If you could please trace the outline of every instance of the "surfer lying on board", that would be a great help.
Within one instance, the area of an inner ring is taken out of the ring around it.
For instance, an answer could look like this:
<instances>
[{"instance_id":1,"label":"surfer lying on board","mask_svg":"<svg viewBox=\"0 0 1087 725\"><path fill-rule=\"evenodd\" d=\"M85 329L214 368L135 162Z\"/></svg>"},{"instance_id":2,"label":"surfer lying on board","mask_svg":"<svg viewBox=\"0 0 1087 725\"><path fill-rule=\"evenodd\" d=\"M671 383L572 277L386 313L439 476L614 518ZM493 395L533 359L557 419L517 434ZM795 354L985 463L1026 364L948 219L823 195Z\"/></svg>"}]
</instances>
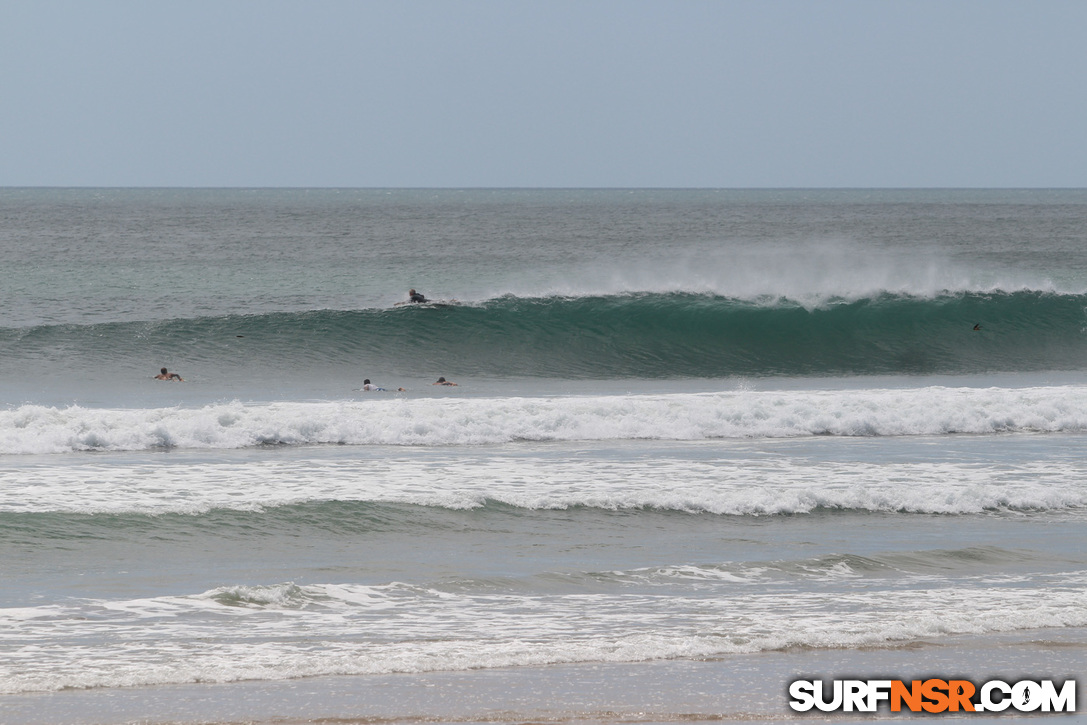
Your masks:
<instances>
[{"instance_id":1,"label":"surfer lying on board","mask_svg":"<svg viewBox=\"0 0 1087 725\"><path fill-rule=\"evenodd\" d=\"M183 379L180 375L176 373L172 373L168 372L167 368L163 367L160 371L160 375L154 376L154 379L159 380L172 380L183 381Z\"/></svg>"},{"instance_id":2,"label":"surfer lying on board","mask_svg":"<svg viewBox=\"0 0 1087 725\"><path fill-rule=\"evenodd\" d=\"M370 379L365 379L361 390L366 391L378 391L383 392L387 389L375 385L371 383ZM406 389L402 387L398 387L396 392L406 392Z\"/></svg>"},{"instance_id":3,"label":"surfer lying on board","mask_svg":"<svg viewBox=\"0 0 1087 725\"><path fill-rule=\"evenodd\" d=\"M395 307L406 306L410 306L414 304L424 304L429 307L445 307L459 304L457 299L434 299L426 297L414 289L409 289L409 299L400 301L394 303Z\"/></svg>"},{"instance_id":4,"label":"surfer lying on board","mask_svg":"<svg viewBox=\"0 0 1087 725\"><path fill-rule=\"evenodd\" d=\"M365 379L362 388L363 391L385 391L385 389L372 384L370 379Z\"/></svg>"},{"instance_id":5,"label":"surfer lying on board","mask_svg":"<svg viewBox=\"0 0 1087 725\"><path fill-rule=\"evenodd\" d=\"M443 377L439 377L437 381L431 385L455 386L458 384L447 380Z\"/></svg>"}]
</instances>

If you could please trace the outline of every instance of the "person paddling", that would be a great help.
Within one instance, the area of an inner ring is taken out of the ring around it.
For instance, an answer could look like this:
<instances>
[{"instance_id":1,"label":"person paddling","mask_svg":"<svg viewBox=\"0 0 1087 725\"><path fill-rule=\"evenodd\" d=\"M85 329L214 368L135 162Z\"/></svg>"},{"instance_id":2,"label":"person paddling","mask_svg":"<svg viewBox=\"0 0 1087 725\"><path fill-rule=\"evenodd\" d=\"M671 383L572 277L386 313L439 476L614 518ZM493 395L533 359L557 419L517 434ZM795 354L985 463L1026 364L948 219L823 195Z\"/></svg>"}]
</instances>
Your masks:
<instances>
[{"instance_id":1,"label":"person paddling","mask_svg":"<svg viewBox=\"0 0 1087 725\"><path fill-rule=\"evenodd\" d=\"M179 374L175 373L170 373L166 367L162 367L160 371L160 375L154 376L154 379L159 380L170 380L183 381L183 378Z\"/></svg>"}]
</instances>

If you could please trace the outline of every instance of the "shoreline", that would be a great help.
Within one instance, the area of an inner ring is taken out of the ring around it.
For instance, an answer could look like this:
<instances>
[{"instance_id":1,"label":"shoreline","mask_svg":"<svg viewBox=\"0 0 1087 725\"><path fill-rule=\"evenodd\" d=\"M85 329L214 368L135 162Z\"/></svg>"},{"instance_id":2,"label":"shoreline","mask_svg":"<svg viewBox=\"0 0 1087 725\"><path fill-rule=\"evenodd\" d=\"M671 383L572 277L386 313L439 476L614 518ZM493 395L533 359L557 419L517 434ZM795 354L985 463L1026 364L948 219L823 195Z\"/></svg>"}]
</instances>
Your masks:
<instances>
[{"instance_id":1,"label":"shoreline","mask_svg":"<svg viewBox=\"0 0 1087 725\"><path fill-rule=\"evenodd\" d=\"M1077 679L1077 713L966 715L971 723L1012 722L1027 717L1083 718L1085 712L1083 671L1087 670L1087 628L1036 630L989 636L960 636L893 647L843 650L788 650L696 660L663 660L623 664L595 663L392 675L323 677L295 680L74 691L3 696L0 700L0 720L9 725L118 725L137 722L148 725L272 725L445 722L652 723L731 721L805 722L879 720L909 717L883 710L873 714L795 713L788 708L787 684L795 679L960 677L974 681L1052 678Z\"/></svg>"}]
</instances>

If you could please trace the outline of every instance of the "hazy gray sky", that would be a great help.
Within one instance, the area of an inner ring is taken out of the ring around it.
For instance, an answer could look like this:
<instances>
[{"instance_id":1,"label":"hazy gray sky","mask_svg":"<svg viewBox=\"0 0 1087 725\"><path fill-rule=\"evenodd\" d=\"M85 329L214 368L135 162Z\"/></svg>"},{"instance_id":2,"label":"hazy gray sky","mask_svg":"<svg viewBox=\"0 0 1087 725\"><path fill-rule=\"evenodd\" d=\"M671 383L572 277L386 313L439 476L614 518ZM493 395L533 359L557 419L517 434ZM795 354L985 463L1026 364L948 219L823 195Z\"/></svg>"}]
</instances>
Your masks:
<instances>
[{"instance_id":1,"label":"hazy gray sky","mask_svg":"<svg viewBox=\"0 0 1087 725\"><path fill-rule=\"evenodd\" d=\"M0 185L118 186L935 187L1087 187L1087 3L1082 0L386 0L160 0L6 0L0 7Z\"/></svg>"}]
</instances>

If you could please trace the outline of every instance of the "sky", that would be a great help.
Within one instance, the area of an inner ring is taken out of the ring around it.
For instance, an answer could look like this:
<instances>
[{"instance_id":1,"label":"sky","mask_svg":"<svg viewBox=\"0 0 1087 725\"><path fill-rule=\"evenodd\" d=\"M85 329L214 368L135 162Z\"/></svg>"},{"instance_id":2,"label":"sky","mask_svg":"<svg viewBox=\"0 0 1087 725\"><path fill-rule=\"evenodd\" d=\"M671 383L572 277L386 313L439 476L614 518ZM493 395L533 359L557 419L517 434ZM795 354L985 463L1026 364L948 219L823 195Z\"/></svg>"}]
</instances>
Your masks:
<instances>
[{"instance_id":1,"label":"sky","mask_svg":"<svg viewBox=\"0 0 1087 725\"><path fill-rule=\"evenodd\" d=\"M1080 0L214 0L7 0L0 5L0 186L365 187L667 187L691 188L904 187L1087 187L1087 2Z\"/></svg>"}]
</instances>

